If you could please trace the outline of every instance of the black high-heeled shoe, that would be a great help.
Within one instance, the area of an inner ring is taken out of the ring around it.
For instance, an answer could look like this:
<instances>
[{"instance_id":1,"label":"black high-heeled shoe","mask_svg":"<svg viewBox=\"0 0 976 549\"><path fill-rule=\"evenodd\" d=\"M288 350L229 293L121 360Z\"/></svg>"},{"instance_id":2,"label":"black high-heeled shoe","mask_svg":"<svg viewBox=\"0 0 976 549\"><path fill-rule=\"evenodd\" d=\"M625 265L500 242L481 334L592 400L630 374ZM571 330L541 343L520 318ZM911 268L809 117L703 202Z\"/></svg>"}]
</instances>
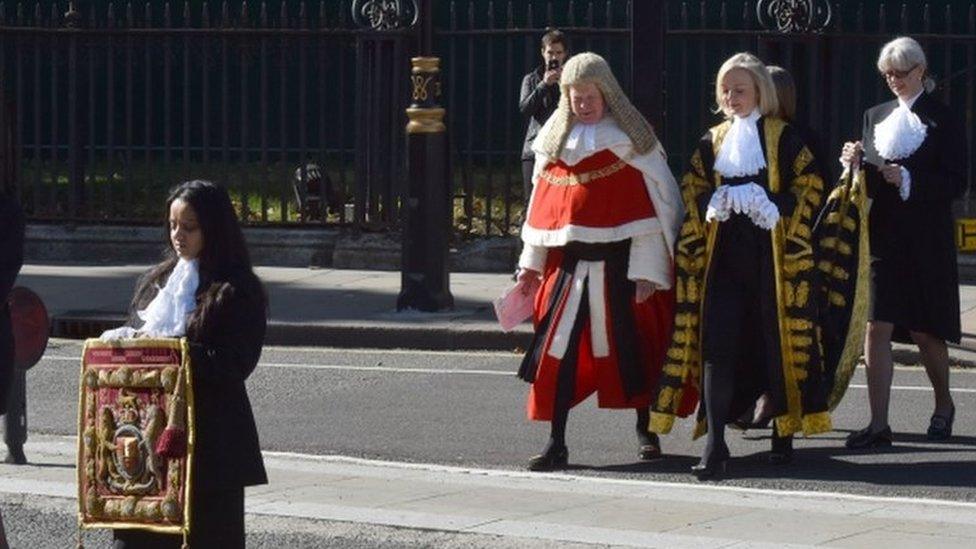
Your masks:
<instances>
[{"instance_id":1,"label":"black high-heeled shoe","mask_svg":"<svg viewBox=\"0 0 976 549\"><path fill-rule=\"evenodd\" d=\"M883 448L892 446L892 442L893 436L890 427L886 427L880 431L873 432L870 425L867 427L849 434L846 440L845 445L848 449L859 450Z\"/></svg>"},{"instance_id":2,"label":"black high-heeled shoe","mask_svg":"<svg viewBox=\"0 0 976 549\"><path fill-rule=\"evenodd\" d=\"M710 455L703 457L699 463L691 467L691 473L696 476L699 481L716 478L727 474L727 466L730 456L728 448L723 449L714 451Z\"/></svg>"},{"instance_id":3,"label":"black high-heeled shoe","mask_svg":"<svg viewBox=\"0 0 976 549\"><path fill-rule=\"evenodd\" d=\"M565 445L561 447L551 448L544 453L530 458L529 462L527 467L529 471L548 471L565 468L568 463L568 449Z\"/></svg>"},{"instance_id":4,"label":"black high-heeled shoe","mask_svg":"<svg viewBox=\"0 0 976 549\"><path fill-rule=\"evenodd\" d=\"M927 431L927 440L932 441L944 441L949 440L952 436L954 418L956 410L954 404L948 416L933 414L930 420L930 425Z\"/></svg>"}]
</instances>

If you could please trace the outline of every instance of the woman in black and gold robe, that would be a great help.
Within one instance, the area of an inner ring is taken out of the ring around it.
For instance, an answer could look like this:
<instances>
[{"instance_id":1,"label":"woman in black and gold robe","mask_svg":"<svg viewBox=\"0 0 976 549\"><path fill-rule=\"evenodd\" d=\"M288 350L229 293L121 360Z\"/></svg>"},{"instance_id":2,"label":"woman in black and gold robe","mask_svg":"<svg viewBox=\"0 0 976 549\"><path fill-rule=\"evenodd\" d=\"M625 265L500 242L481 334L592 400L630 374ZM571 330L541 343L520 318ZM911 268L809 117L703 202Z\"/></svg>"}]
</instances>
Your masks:
<instances>
[{"instance_id":1,"label":"woman in black and gold robe","mask_svg":"<svg viewBox=\"0 0 976 549\"><path fill-rule=\"evenodd\" d=\"M962 195L966 187L967 153L966 135L959 116L929 94L935 84L928 78L925 54L915 39L900 37L883 46L877 67L896 98L865 111L862 141L845 145L841 161L857 163L863 152L862 165L872 203L869 224L871 248L871 297L865 344L871 424L851 434L847 441L848 448L859 449L891 445L893 437L887 420L892 373L891 340L917 344L935 395L935 408L927 434L930 440L945 440L951 436L955 409L949 388L949 371L946 341L960 342L960 309L952 201Z\"/></svg>"},{"instance_id":2,"label":"woman in black and gold robe","mask_svg":"<svg viewBox=\"0 0 976 549\"><path fill-rule=\"evenodd\" d=\"M702 394L695 437L708 433L704 456L691 472L704 479L723 469L730 454L724 440L725 425L740 416L763 392L769 392L776 436L773 455L778 462L791 458L791 436L796 432L812 434L830 430L819 345L816 265L812 243L812 226L823 200L823 181L816 172L814 158L793 127L772 115L777 107L775 88L763 63L750 54L736 54L721 67L716 83L716 100L729 119L706 132L692 156L690 170L680 183L687 210L676 250L677 306L674 333L652 408L651 429L658 433L670 432L675 416L681 415Z\"/></svg>"}]
</instances>

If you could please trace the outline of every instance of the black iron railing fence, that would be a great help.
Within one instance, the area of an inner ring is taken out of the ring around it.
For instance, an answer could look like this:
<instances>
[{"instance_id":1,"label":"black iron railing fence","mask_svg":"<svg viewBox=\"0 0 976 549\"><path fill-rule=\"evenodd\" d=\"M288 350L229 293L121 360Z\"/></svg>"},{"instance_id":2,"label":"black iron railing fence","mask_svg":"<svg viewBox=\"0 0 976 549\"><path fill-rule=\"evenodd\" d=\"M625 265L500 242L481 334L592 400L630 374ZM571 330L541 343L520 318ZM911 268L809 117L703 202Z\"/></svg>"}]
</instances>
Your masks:
<instances>
[{"instance_id":1,"label":"black iron railing fence","mask_svg":"<svg viewBox=\"0 0 976 549\"><path fill-rule=\"evenodd\" d=\"M375 31L352 28L347 6L321 1L312 15L303 2L296 13L283 4L279 13L270 13L265 3L232 9L227 5L147 4L108 4L106 11L85 21L65 20L63 4L36 5L29 13L22 5L0 4L0 96L15 105L13 114L22 157L18 187L33 220L144 222L160 219L162 199L169 187L185 178L204 177L224 182L232 192L243 218L253 223L327 222L385 226L396 221L395 197L402 161L403 108L408 100L407 80L410 31ZM318 164L323 183L312 189L328 212L298 212L295 187L309 187L309 163Z\"/></svg>"},{"instance_id":2,"label":"black iron railing fence","mask_svg":"<svg viewBox=\"0 0 976 549\"><path fill-rule=\"evenodd\" d=\"M457 190L455 212L458 229L468 233L490 235L508 235L517 233L523 216L526 199L523 195L520 161L527 121L517 110L522 77L542 64L540 40L545 29L557 27L569 36L571 51L596 51L608 59L625 89L629 89L631 80L630 14L632 1L568 2L557 12L553 2L469 2L450 2L448 18L435 26L435 50L444 57L449 132L455 154L453 171Z\"/></svg>"},{"instance_id":3,"label":"black iron railing fence","mask_svg":"<svg viewBox=\"0 0 976 549\"><path fill-rule=\"evenodd\" d=\"M378 2L350 1L259 3L102 3L83 20L66 20L67 2L0 2L0 104L0 125L12 120L21 163L17 184L32 219L85 222L156 222L165 190L183 178L206 177L228 184L244 218L255 224L349 224L384 229L396 225L404 174L403 109L409 103L408 58L418 52L419 29L377 30L354 24L350 8ZM819 135L826 168L833 170L841 142L859 136L862 110L890 96L873 65L882 42L903 33L921 40L939 85L936 94L964 118L970 147L976 157L974 106L976 67L976 0L889 1L765 0L526 0L433 2L434 12L418 14L430 31L433 53L441 57L455 190L455 228L467 235L515 234L524 211L519 156L526 123L517 110L520 78L539 64L539 39L547 26L565 29L575 51L592 50L605 56L632 97L652 89L664 98L653 113L675 172L684 171L693 143L717 118L712 114L714 75L723 59L737 51L752 51L792 72L799 86L798 119ZM800 28L758 20L757 8L781 15L789 5L822 10L832 8L824 25ZM665 50L662 70L632 72L649 50ZM301 211L296 186L315 207ZM667 24L658 32L651 26L663 16ZM661 11L647 16L648 4Z\"/></svg>"}]
</instances>

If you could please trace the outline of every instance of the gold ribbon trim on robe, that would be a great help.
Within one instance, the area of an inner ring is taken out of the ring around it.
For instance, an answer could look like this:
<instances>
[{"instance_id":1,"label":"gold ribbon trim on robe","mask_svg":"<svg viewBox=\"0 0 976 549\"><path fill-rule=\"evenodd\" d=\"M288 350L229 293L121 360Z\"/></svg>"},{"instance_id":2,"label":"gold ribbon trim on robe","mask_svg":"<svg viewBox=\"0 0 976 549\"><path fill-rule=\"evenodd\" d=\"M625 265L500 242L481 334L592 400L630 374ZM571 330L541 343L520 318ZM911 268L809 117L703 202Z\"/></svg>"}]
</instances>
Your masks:
<instances>
[{"instance_id":1,"label":"gold ribbon trim on robe","mask_svg":"<svg viewBox=\"0 0 976 549\"><path fill-rule=\"evenodd\" d=\"M77 473L78 477L79 528L145 529L152 532L183 535L185 548L190 529L192 473L194 434L192 377L188 345L185 339L140 339L105 342L95 339L87 340L83 348L79 390L78 455ZM186 451L183 457L168 459L157 454L156 445L170 418L185 417Z\"/></svg>"},{"instance_id":2,"label":"gold ribbon trim on robe","mask_svg":"<svg viewBox=\"0 0 976 549\"><path fill-rule=\"evenodd\" d=\"M834 344L841 344L841 349L832 349L828 356L836 357L836 364L825 364L826 369L833 372L833 384L829 387L828 406L833 411L845 394L862 353L868 315L870 276L870 241L868 233L869 207L864 170L855 173L845 170L838 185L830 195L816 230L820 252L818 267L824 284L822 305L825 319L838 323L841 330L846 323L846 333L841 333L842 339Z\"/></svg>"}]
</instances>

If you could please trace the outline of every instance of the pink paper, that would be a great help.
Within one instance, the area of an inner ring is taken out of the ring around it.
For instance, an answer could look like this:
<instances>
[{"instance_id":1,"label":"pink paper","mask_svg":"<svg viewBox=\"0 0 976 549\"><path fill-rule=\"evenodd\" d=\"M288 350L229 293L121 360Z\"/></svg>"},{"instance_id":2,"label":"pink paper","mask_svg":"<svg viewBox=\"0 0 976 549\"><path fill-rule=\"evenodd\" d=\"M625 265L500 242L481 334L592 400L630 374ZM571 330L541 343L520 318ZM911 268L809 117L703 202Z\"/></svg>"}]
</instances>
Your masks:
<instances>
[{"instance_id":1,"label":"pink paper","mask_svg":"<svg viewBox=\"0 0 976 549\"><path fill-rule=\"evenodd\" d=\"M502 295L493 301L495 312L502 329L507 332L532 316L535 298L540 285L538 280L520 281L504 291Z\"/></svg>"}]
</instances>

